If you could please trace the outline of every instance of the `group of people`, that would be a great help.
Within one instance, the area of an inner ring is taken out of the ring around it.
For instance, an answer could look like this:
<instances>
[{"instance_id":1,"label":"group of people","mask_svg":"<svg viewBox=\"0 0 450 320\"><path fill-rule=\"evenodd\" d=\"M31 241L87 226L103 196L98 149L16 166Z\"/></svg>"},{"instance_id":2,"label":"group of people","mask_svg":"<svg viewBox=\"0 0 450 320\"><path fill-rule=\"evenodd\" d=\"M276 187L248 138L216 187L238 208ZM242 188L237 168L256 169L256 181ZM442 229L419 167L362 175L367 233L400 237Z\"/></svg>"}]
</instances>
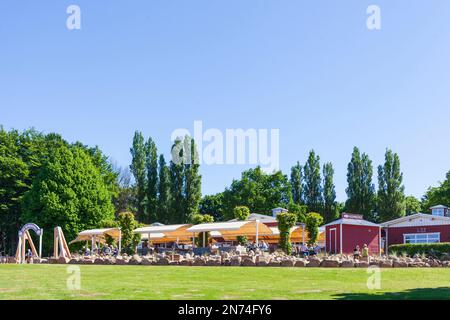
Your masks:
<instances>
[{"instance_id":1,"label":"group of people","mask_svg":"<svg viewBox=\"0 0 450 320\"><path fill-rule=\"evenodd\" d=\"M302 243L295 245L293 245L293 252L298 255L303 257L312 256L319 254L321 250L321 248L318 244L314 245Z\"/></svg>"},{"instance_id":2,"label":"group of people","mask_svg":"<svg viewBox=\"0 0 450 320\"><path fill-rule=\"evenodd\" d=\"M354 259L367 258L369 257L369 249L367 245L368 244L364 244L362 250L360 249L359 245L356 246L353 252L353 255Z\"/></svg>"},{"instance_id":3,"label":"group of people","mask_svg":"<svg viewBox=\"0 0 450 320\"><path fill-rule=\"evenodd\" d=\"M96 255L113 256L117 256L118 254L118 248L114 246L106 244L101 248L94 247L92 251L88 246L82 248L84 249L79 252L79 254L87 256Z\"/></svg>"}]
</instances>

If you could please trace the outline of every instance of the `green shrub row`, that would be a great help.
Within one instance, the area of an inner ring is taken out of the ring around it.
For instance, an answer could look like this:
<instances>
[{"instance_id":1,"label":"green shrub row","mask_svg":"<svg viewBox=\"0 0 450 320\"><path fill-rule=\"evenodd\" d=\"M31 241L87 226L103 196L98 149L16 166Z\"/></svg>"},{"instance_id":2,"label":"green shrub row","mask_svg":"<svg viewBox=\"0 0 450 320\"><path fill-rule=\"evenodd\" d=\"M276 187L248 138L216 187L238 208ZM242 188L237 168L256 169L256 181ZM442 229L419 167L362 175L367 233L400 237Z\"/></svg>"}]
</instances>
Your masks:
<instances>
[{"instance_id":1,"label":"green shrub row","mask_svg":"<svg viewBox=\"0 0 450 320\"><path fill-rule=\"evenodd\" d=\"M424 254L428 255L439 256L445 254L450 254L450 243L432 243L428 244L398 244L389 246L389 254L401 254L405 253L409 256L413 256L416 254Z\"/></svg>"}]
</instances>

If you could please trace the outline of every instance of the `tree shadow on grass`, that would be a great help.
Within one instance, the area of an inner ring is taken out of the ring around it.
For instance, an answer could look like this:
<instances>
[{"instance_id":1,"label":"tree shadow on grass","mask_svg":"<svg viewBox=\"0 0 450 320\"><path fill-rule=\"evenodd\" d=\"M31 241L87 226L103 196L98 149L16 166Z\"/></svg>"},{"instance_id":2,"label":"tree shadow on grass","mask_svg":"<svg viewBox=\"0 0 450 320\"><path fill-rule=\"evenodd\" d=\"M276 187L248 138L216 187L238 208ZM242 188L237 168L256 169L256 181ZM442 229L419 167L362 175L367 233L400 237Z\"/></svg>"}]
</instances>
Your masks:
<instances>
[{"instance_id":1,"label":"tree shadow on grass","mask_svg":"<svg viewBox=\"0 0 450 320\"><path fill-rule=\"evenodd\" d=\"M360 293L342 293L334 295L333 294L333 298L340 300L450 300L450 287L440 287L436 288L418 288L412 289L396 292L388 292Z\"/></svg>"}]
</instances>

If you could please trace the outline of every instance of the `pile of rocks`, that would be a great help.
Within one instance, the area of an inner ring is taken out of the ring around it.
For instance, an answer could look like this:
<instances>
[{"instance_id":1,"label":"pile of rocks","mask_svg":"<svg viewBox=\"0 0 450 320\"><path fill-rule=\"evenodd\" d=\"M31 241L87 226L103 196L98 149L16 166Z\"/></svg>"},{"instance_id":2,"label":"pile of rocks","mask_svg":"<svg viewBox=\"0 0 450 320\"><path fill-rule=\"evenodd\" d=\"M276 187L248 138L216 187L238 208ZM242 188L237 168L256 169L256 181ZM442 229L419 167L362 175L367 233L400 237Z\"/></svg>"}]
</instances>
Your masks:
<instances>
[{"instance_id":1,"label":"pile of rocks","mask_svg":"<svg viewBox=\"0 0 450 320\"><path fill-rule=\"evenodd\" d=\"M245 267L309 267L332 268L367 268L371 266L376 266L381 268L436 267L450 267L450 260L440 260L428 258L414 257L415 258L393 256L373 257L362 259L354 259L353 256L343 255L317 256L303 258L291 256L278 252L270 254L266 253L252 253L246 254L225 252L220 255L199 256L195 256L189 253L184 255L174 254L156 254L144 256L134 255L129 256L125 254L115 257L85 256L76 256L70 259L66 258L53 258L37 260L33 263L68 264L109 265L148 265L169 266L173 265L184 266L227 266L236 267L240 266Z\"/></svg>"}]
</instances>

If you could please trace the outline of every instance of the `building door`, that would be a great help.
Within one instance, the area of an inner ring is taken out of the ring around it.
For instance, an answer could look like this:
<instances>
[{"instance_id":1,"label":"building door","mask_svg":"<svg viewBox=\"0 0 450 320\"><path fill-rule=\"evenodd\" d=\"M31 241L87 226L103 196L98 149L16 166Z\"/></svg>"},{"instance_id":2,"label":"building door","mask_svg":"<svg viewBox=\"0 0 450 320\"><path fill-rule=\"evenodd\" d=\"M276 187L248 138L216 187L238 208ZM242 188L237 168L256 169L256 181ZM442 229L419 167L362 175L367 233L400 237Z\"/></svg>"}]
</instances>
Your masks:
<instances>
[{"instance_id":1,"label":"building door","mask_svg":"<svg viewBox=\"0 0 450 320\"><path fill-rule=\"evenodd\" d=\"M336 254L337 252L337 235L336 228L333 228L329 230L329 253L333 253Z\"/></svg>"}]
</instances>

